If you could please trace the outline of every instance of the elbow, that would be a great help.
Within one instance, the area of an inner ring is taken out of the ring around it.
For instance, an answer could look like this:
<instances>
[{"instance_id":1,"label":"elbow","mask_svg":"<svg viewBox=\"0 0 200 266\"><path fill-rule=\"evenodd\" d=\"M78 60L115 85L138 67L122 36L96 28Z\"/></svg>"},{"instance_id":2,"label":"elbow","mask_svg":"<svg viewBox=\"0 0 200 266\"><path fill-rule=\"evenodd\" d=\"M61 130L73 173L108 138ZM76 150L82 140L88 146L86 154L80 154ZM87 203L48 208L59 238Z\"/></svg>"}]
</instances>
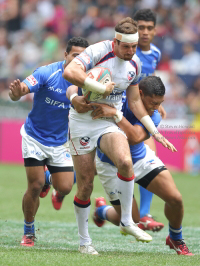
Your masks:
<instances>
[{"instance_id":1,"label":"elbow","mask_svg":"<svg viewBox=\"0 0 200 266\"><path fill-rule=\"evenodd\" d=\"M130 134L130 137L128 137L129 143L131 145L135 145L143 141L143 140L140 135L141 134L136 133L134 134Z\"/></svg>"}]
</instances>

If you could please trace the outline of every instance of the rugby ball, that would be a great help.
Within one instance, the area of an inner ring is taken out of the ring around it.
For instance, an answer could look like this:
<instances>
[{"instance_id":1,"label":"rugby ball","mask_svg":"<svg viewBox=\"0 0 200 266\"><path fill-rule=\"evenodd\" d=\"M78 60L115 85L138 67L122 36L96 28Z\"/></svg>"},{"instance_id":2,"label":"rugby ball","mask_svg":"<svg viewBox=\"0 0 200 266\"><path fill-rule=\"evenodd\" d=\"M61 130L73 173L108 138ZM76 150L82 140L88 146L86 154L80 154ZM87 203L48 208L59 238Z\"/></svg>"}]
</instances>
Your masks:
<instances>
[{"instance_id":1,"label":"rugby ball","mask_svg":"<svg viewBox=\"0 0 200 266\"><path fill-rule=\"evenodd\" d=\"M95 68L91 69L87 72L87 76L90 78L95 80L103 84L105 84L109 82L111 82L111 73L109 69L102 67L93 67ZM98 93L94 92L92 92L86 89L82 89L83 96L84 95L87 99L89 101L95 101L99 100L103 98L103 94Z\"/></svg>"}]
</instances>

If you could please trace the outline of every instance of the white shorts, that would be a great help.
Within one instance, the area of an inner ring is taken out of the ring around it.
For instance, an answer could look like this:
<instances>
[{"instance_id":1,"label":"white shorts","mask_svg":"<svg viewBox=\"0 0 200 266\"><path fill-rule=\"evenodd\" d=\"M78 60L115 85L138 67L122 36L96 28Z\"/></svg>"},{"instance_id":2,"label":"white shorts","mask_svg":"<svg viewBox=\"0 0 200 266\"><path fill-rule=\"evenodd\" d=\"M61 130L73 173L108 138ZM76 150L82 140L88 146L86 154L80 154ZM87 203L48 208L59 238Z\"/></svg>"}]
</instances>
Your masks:
<instances>
[{"instance_id":1,"label":"white shorts","mask_svg":"<svg viewBox=\"0 0 200 266\"><path fill-rule=\"evenodd\" d=\"M118 127L117 126L112 118L106 119L99 119L93 120L91 114L92 110L86 113L78 113L72 108L71 107L69 117L70 139L70 145L69 143L71 154L74 155L81 155L89 153L94 150L97 146L97 142L99 138L105 134L114 132L118 132L122 134L126 137L125 133Z\"/></svg>"},{"instance_id":2,"label":"white shorts","mask_svg":"<svg viewBox=\"0 0 200 266\"><path fill-rule=\"evenodd\" d=\"M138 161L133 165L134 175L135 176L134 181L135 182L143 186L143 182L145 184L144 187L145 187L150 183L153 178L157 176L158 173L166 169L163 163L155 154L155 152L150 149L148 145L144 145L146 146L146 156L142 159ZM106 193L108 197L109 201L114 201L119 199L117 191L117 169L116 167L109 164L101 161L97 155L96 157L96 165L97 173ZM145 180L148 174L152 172L155 168L156 169L155 174L151 176L149 182Z\"/></svg>"},{"instance_id":3,"label":"white shorts","mask_svg":"<svg viewBox=\"0 0 200 266\"><path fill-rule=\"evenodd\" d=\"M24 128L23 124L20 131L20 133L22 137L22 154L23 158L34 158L40 161L47 159L47 161L46 165L54 166L59 167L73 167L73 163L72 158L70 154L70 151L68 142L60 146L55 147L51 146L47 146L43 145L39 142L27 134Z\"/></svg>"}]
</instances>

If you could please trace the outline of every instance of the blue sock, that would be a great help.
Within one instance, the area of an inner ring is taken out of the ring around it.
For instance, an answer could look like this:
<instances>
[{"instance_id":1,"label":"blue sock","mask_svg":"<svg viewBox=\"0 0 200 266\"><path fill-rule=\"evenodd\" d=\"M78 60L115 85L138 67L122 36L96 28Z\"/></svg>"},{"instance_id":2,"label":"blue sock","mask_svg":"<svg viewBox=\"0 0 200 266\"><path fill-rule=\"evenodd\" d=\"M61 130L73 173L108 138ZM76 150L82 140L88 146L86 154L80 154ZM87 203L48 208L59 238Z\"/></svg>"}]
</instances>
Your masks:
<instances>
[{"instance_id":1,"label":"blue sock","mask_svg":"<svg viewBox=\"0 0 200 266\"><path fill-rule=\"evenodd\" d=\"M176 240L180 240L183 239L182 236L182 225L180 228L176 229L169 225L169 234L172 239L176 241Z\"/></svg>"},{"instance_id":2,"label":"blue sock","mask_svg":"<svg viewBox=\"0 0 200 266\"><path fill-rule=\"evenodd\" d=\"M141 186L139 186L140 194L140 218L141 218L147 215L148 214L150 214L150 208L152 200L153 194L154 193L150 192Z\"/></svg>"},{"instance_id":3,"label":"blue sock","mask_svg":"<svg viewBox=\"0 0 200 266\"><path fill-rule=\"evenodd\" d=\"M26 220L24 220L24 235L30 234L34 234L35 232L34 221L32 222L26 222Z\"/></svg>"},{"instance_id":4,"label":"blue sock","mask_svg":"<svg viewBox=\"0 0 200 266\"><path fill-rule=\"evenodd\" d=\"M98 217L102 220L107 220L106 213L108 209L112 208L112 206L104 205L97 208L97 213Z\"/></svg>"},{"instance_id":5,"label":"blue sock","mask_svg":"<svg viewBox=\"0 0 200 266\"><path fill-rule=\"evenodd\" d=\"M52 184L51 179L51 175L49 170L46 170L45 173L45 184L51 185Z\"/></svg>"},{"instance_id":6,"label":"blue sock","mask_svg":"<svg viewBox=\"0 0 200 266\"><path fill-rule=\"evenodd\" d=\"M74 170L74 185L76 182L76 172Z\"/></svg>"}]
</instances>

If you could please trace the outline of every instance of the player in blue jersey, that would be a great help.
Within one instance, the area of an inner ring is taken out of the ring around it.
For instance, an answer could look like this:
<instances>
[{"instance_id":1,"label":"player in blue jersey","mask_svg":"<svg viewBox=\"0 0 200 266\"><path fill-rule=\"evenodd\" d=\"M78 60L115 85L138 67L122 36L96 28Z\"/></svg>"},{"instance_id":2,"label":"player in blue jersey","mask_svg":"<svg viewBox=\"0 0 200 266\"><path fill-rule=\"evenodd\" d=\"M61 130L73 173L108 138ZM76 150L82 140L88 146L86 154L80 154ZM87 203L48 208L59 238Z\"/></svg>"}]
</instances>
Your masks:
<instances>
[{"instance_id":1,"label":"player in blue jersey","mask_svg":"<svg viewBox=\"0 0 200 266\"><path fill-rule=\"evenodd\" d=\"M150 9L141 9L136 12L134 16L134 20L136 20L138 24L139 39L137 48L136 53L139 58L141 62L142 68L141 73L140 80L145 77L153 75L160 61L161 57L161 52L152 42L156 32L155 25L156 27L156 14ZM150 213L150 208L152 200L153 194L145 189L141 186L139 186L140 194L140 222L138 226L142 229L145 230L160 231L165 225L154 220ZM156 146L154 141L152 137L144 142L156 153ZM160 106L159 108L163 118L166 115L165 110Z\"/></svg>"},{"instance_id":2,"label":"player in blue jersey","mask_svg":"<svg viewBox=\"0 0 200 266\"><path fill-rule=\"evenodd\" d=\"M123 112L124 118L117 124L126 134L129 141L135 178L135 182L160 197L165 203L165 215L169 222L169 235L166 239L166 244L171 248L175 249L178 254L191 256L192 254L188 249L183 239L182 234L183 204L181 195L176 186L170 173L160 159L155 154L143 141L150 136L145 128L129 109L126 101L123 107ZM99 227L104 224L100 221L108 220L119 227L121 210L117 187L116 185L117 179L117 169L109 158L101 152L99 147L97 154L96 165L98 175L108 197L113 207L106 205L105 201L102 197L96 200L98 204L94 214L94 221ZM154 76L146 77L139 83L141 98L147 111L151 117L156 127L157 127L161 120L160 113L157 111L160 105L164 100L165 88L160 78ZM94 118L114 116L116 114L116 110L112 107L93 104L93 106L97 107L93 112Z\"/></svg>"},{"instance_id":3,"label":"player in blue jersey","mask_svg":"<svg viewBox=\"0 0 200 266\"><path fill-rule=\"evenodd\" d=\"M35 71L22 82L18 79L10 84L9 96L13 101L17 101L23 96L29 93L34 93L33 107L20 131L22 138L22 152L27 176L28 186L23 198L22 205L24 216L24 235L21 242L22 246L34 246L35 232L34 221L39 205L39 196L43 187L45 182L44 177L44 167L46 164L52 176L52 182L55 189L59 191L62 195L66 195L71 191L74 180L73 165L72 158L69 152L68 142L68 118L70 105L70 101L66 97L67 88L72 84L63 78L63 73L66 66L89 45L87 41L80 37L76 37L69 40L64 57L64 61L57 62L37 68Z\"/></svg>"}]
</instances>

